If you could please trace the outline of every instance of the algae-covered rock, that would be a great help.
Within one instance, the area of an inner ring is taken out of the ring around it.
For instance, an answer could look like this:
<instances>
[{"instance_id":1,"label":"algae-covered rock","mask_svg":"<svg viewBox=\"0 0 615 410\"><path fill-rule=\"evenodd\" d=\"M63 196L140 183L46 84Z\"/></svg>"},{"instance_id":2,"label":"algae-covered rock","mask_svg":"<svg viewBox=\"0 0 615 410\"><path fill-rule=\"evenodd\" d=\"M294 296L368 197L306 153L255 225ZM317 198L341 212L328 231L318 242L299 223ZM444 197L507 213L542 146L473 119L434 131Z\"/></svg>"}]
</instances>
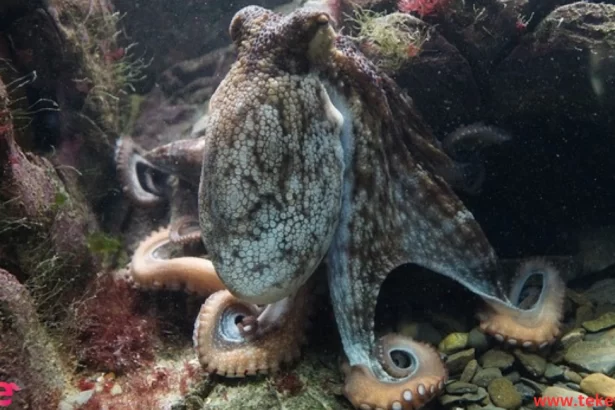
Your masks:
<instances>
[{"instance_id":1,"label":"algae-covered rock","mask_svg":"<svg viewBox=\"0 0 615 410\"><path fill-rule=\"evenodd\" d=\"M578 2L557 8L539 23L532 35L516 47L496 68L491 80L492 95L496 96L494 110L502 118L543 115L556 112L564 114L572 118L588 118L585 113L592 113L591 121L607 121L615 108L615 100L606 97L614 93L613 61L611 57L615 51L615 5Z\"/></svg>"},{"instance_id":2,"label":"algae-covered rock","mask_svg":"<svg viewBox=\"0 0 615 410\"><path fill-rule=\"evenodd\" d=\"M7 383L15 383L19 389L13 396L13 402L14 408L29 408L38 409L57 408L65 383L63 365L54 345L36 313L35 303L28 291L14 276L0 268L0 380Z\"/></svg>"}]
</instances>

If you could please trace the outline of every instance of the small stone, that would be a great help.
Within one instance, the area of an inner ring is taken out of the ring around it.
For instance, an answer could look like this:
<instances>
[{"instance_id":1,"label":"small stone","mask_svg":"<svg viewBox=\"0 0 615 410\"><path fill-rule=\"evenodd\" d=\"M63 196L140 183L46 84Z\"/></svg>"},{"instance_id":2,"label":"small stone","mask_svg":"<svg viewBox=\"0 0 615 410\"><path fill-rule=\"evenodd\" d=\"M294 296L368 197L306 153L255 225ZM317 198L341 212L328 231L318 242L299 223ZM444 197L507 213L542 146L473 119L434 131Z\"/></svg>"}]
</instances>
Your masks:
<instances>
[{"instance_id":1,"label":"small stone","mask_svg":"<svg viewBox=\"0 0 615 410\"><path fill-rule=\"evenodd\" d=\"M448 369L450 374L457 374L462 372L469 362L475 358L475 349L472 348L455 353L449 356L446 361L446 365Z\"/></svg>"},{"instance_id":2,"label":"small stone","mask_svg":"<svg viewBox=\"0 0 615 410\"><path fill-rule=\"evenodd\" d=\"M558 380L562 378L563 378L564 373L564 369L562 367L555 365L551 363L547 363L546 368L544 375L548 380Z\"/></svg>"},{"instance_id":3,"label":"small stone","mask_svg":"<svg viewBox=\"0 0 615 410\"><path fill-rule=\"evenodd\" d=\"M452 333L445 337L440 343L438 347L439 350L444 353L449 354L453 353L466 348L468 343L468 333L455 332L457 333Z\"/></svg>"},{"instance_id":4,"label":"small stone","mask_svg":"<svg viewBox=\"0 0 615 410\"><path fill-rule=\"evenodd\" d=\"M476 404L472 404L467 407L467 410L504 410L506 409L489 404L485 406L483 406Z\"/></svg>"},{"instance_id":5,"label":"small stone","mask_svg":"<svg viewBox=\"0 0 615 410\"><path fill-rule=\"evenodd\" d=\"M580 367L592 373L597 372L599 373L610 374L615 370L615 340L606 338L594 341L585 341L579 342L573 345L566 351L565 358L567 362Z\"/></svg>"},{"instance_id":6,"label":"small stone","mask_svg":"<svg viewBox=\"0 0 615 410\"><path fill-rule=\"evenodd\" d=\"M542 357L536 354L530 353L525 352L519 349L515 349L514 354L528 372L530 374L535 377L539 377L543 375L546 369L546 360Z\"/></svg>"},{"instance_id":7,"label":"small stone","mask_svg":"<svg viewBox=\"0 0 615 410\"><path fill-rule=\"evenodd\" d=\"M581 326L581 324L594 318L593 306L591 305L584 305L577 308L577 309L575 313L575 326Z\"/></svg>"},{"instance_id":8,"label":"small stone","mask_svg":"<svg viewBox=\"0 0 615 410\"><path fill-rule=\"evenodd\" d=\"M494 405L507 409L516 409L521 406L522 402L521 396L512 383L507 378L500 378L492 381L489 385L487 389L490 398Z\"/></svg>"},{"instance_id":9,"label":"small stone","mask_svg":"<svg viewBox=\"0 0 615 410\"><path fill-rule=\"evenodd\" d=\"M487 368L493 367L505 370L511 367L514 362L514 357L510 354L501 350L495 348L488 351L482 355L479 359L479 363L482 367Z\"/></svg>"},{"instance_id":10,"label":"small stone","mask_svg":"<svg viewBox=\"0 0 615 410\"><path fill-rule=\"evenodd\" d=\"M586 330L593 333L608 329L614 327L615 327L615 312L608 312L593 320L583 322L582 325Z\"/></svg>"},{"instance_id":11,"label":"small stone","mask_svg":"<svg viewBox=\"0 0 615 410\"><path fill-rule=\"evenodd\" d=\"M583 378L582 376L572 370L566 369L563 374L565 379L565 380L578 384L580 384Z\"/></svg>"},{"instance_id":12,"label":"small stone","mask_svg":"<svg viewBox=\"0 0 615 410\"><path fill-rule=\"evenodd\" d=\"M515 371L512 372L504 376L514 384L520 381L521 378L519 372Z\"/></svg>"},{"instance_id":13,"label":"small stone","mask_svg":"<svg viewBox=\"0 0 615 410\"><path fill-rule=\"evenodd\" d=\"M493 380L503 377L500 369L491 367L493 368L479 369L472 381L475 384L482 387L487 387Z\"/></svg>"},{"instance_id":14,"label":"small stone","mask_svg":"<svg viewBox=\"0 0 615 410\"><path fill-rule=\"evenodd\" d=\"M579 397L582 397L587 400L587 396L576 391L565 388L558 386L548 386L544 391L542 395L542 399L553 398L556 400L560 401L564 398L572 398L572 406L565 406L561 404L555 405L548 405L546 401L542 402L546 404L538 406L540 409L553 410L571 410L584 409L589 410L593 407L585 406L580 406L579 401Z\"/></svg>"},{"instance_id":15,"label":"small stone","mask_svg":"<svg viewBox=\"0 0 615 410\"><path fill-rule=\"evenodd\" d=\"M615 292L615 278L609 278L597 282L592 285L586 292L585 290L584 296L592 302L598 304L607 304L612 303Z\"/></svg>"},{"instance_id":16,"label":"small stone","mask_svg":"<svg viewBox=\"0 0 615 410\"><path fill-rule=\"evenodd\" d=\"M460 377L460 381L465 382L470 382L474 377L479 367L478 364L477 360L474 359L469 362L464 369Z\"/></svg>"},{"instance_id":17,"label":"small stone","mask_svg":"<svg viewBox=\"0 0 615 410\"><path fill-rule=\"evenodd\" d=\"M468 337L467 346L476 349L476 351L481 352L486 351L489 347L489 340L486 334L481 331L479 327L475 327L468 333Z\"/></svg>"},{"instance_id":18,"label":"small stone","mask_svg":"<svg viewBox=\"0 0 615 410\"><path fill-rule=\"evenodd\" d=\"M121 386L117 383L116 382L112 388L111 388L110 392L111 396L114 396L122 394L123 391Z\"/></svg>"},{"instance_id":19,"label":"small stone","mask_svg":"<svg viewBox=\"0 0 615 410\"><path fill-rule=\"evenodd\" d=\"M566 289L566 296L571 300L577 305L581 306L582 305L586 305L591 303L591 301L586 297L582 294L574 291L570 289Z\"/></svg>"},{"instance_id":20,"label":"small stone","mask_svg":"<svg viewBox=\"0 0 615 410\"><path fill-rule=\"evenodd\" d=\"M542 393L546 388L546 386L533 380L524 377L520 377L520 382L524 383L530 387L538 394Z\"/></svg>"},{"instance_id":21,"label":"small stone","mask_svg":"<svg viewBox=\"0 0 615 410\"><path fill-rule=\"evenodd\" d=\"M532 388L522 383L516 383L518 384L514 384L514 386L517 391L520 395L522 399L522 401L529 401L533 399L534 396L535 398L536 392Z\"/></svg>"},{"instance_id":22,"label":"small stone","mask_svg":"<svg viewBox=\"0 0 615 410\"><path fill-rule=\"evenodd\" d=\"M476 393L478 390L478 386L468 383L458 381L450 383L446 387L446 392L450 394L461 395L468 393Z\"/></svg>"},{"instance_id":23,"label":"small stone","mask_svg":"<svg viewBox=\"0 0 615 410\"><path fill-rule=\"evenodd\" d=\"M603 374L599 373L595 373L588 376L581 381L580 386L581 390L585 393L591 396L595 396L597 394L604 397L615 397L615 379L609 377Z\"/></svg>"},{"instance_id":24,"label":"small stone","mask_svg":"<svg viewBox=\"0 0 615 410\"><path fill-rule=\"evenodd\" d=\"M487 392L484 388L478 388L476 393L467 393L461 396L446 394L439 396L439 400L441 404L445 406L449 406L454 404L475 403L480 402L489 396Z\"/></svg>"},{"instance_id":25,"label":"small stone","mask_svg":"<svg viewBox=\"0 0 615 410\"><path fill-rule=\"evenodd\" d=\"M582 328L575 328L562 336L559 342L565 348L566 348L577 342L581 341L585 338L586 330Z\"/></svg>"}]
</instances>

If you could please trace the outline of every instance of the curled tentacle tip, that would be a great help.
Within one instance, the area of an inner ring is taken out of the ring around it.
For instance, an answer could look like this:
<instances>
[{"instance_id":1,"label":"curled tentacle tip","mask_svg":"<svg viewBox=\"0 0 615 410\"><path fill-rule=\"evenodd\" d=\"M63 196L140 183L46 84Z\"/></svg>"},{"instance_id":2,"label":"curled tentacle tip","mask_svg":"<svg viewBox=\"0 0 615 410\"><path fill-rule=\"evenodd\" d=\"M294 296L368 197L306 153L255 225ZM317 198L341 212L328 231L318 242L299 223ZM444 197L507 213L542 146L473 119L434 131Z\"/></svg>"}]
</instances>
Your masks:
<instances>
[{"instance_id":1,"label":"curled tentacle tip","mask_svg":"<svg viewBox=\"0 0 615 410\"><path fill-rule=\"evenodd\" d=\"M376 409L403 410L411 410L420 408L439 394L443 389L448 377L448 373L437 352L429 345L398 335L388 335L380 339L377 348L377 356L383 368L395 381L378 379L366 365L357 365L351 366L347 363L342 364L342 370L345 375L345 381L344 394L356 408L365 410Z\"/></svg>"},{"instance_id":2,"label":"curled tentacle tip","mask_svg":"<svg viewBox=\"0 0 615 410\"><path fill-rule=\"evenodd\" d=\"M224 286L218 276L212 264L208 259L193 257L171 257L170 246L178 246L171 243L169 236L170 228L163 228L154 232L140 243L133 255L130 270L131 279L140 286L146 288L160 289L165 287L176 290L184 287L191 292L208 295L215 291L222 290Z\"/></svg>"},{"instance_id":3,"label":"curled tentacle tip","mask_svg":"<svg viewBox=\"0 0 615 410\"><path fill-rule=\"evenodd\" d=\"M122 191L135 203L142 206L155 206L160 204L165 200L157 187L151 172L155 167L142 157L137 146L129 136L124 136L117 139L115 150L115 159L118 178L122 187ZM146 167L146 171L143 174L140 170L141 165Z\"/></svg>"},{"instance_id":4,"label":"curled tentacle tip","mask_svg":"<svg viewBox=\"0 0 615 410\"><path fill-rule=\"evenodd\" d=\"M195 348L200 362L205 371L228 377L244 377L248 375L271 373L275 372L284 364L290 363L300 356L300 346L305 342L304 327L307 310L303 295L299 295L289 303L273 304L271 309L262 310L255 305L246 303L236 298L228 291L220 291L211 295L202 306L196 322L193 338Z\"/></svg>"},{"instance_id":5,"label":"curled tentacle tip","mask_svg":"<svg viewBox=\"0 0 615 410\"><path fill-rule=\"evenodd\" d=\"M530 259L521 264L515 276L509 297L511 304L507 305L493 300L486 300L487 304L486 308L478 314L481 330L490 335L500 342L529 349L541 349L555 342L560 333L560 326L563 315L563 309L566 286L557 269L548 261L541 259ZM542 277L542 287L537 301L528 309L520 309L522 291L528 279L536 274Z\"/></svg>"},{"instance_id":6,"label":"curled tentacle tip","mask_svg":"<svg viewBox=\"0 0 615 410\"><path fill-rule=\"evenodd\" d=\"M195 217L183 216L171 224L169 235L170 242L181 244L187 244L201 241L201 233L198 221Z\"/></svg>"}]
</instances>

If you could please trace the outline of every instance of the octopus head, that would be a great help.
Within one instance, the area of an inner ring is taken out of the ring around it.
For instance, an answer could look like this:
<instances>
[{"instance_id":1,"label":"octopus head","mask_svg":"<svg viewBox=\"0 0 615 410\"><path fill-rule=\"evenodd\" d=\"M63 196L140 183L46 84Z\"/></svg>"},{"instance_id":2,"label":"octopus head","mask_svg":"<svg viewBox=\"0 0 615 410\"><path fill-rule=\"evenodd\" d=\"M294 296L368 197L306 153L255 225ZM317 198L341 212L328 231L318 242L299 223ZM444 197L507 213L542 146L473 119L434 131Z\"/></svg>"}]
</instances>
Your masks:
<instances>
[{"instance_id":1,"label":"octopus head","mask_svg":"<svg viewBox=\"0 0 615 410\"><path fill-rule=\"evenodd\" d=\"M347 123L319 78L315 68L318 62L334 52L333 42L334 36L327 13L299 11L284 17L259 7L251 6L238 11L231 24L230 33L238 53L237 60L211 99L203 164L199 190L199 219L204 243L221 280L233 295L248 302L262 304L275 302L295 292L312 274L326 254L336 228L340 212L344 165L342 142Z\"/></svg>"}]
</instances>

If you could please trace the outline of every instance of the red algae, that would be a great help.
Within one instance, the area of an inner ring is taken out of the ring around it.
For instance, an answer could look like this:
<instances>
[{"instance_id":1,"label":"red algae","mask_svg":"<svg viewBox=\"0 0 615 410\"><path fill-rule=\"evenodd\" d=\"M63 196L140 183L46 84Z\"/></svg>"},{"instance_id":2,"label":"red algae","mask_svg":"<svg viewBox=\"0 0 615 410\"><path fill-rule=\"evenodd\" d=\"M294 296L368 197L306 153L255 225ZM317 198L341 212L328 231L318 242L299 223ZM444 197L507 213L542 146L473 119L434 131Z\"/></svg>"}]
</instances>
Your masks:
<instances>
[{"instance_id":1,"label":"red algae","mask_svg":"<svg viewBox=\"0 0 615 410\"><path fill-rule=\"evenodd\" d=\"M73 325L77 329L75 352L78 359L90 369L95 370L122 373L139 368L142 364L151 362L154 357L154 347L158 324L156 318L139 311L140 293L124 281L114 279L110 274L101 274L91 282L84 298L72 305Z\"/></svg>"}]
</instances>

